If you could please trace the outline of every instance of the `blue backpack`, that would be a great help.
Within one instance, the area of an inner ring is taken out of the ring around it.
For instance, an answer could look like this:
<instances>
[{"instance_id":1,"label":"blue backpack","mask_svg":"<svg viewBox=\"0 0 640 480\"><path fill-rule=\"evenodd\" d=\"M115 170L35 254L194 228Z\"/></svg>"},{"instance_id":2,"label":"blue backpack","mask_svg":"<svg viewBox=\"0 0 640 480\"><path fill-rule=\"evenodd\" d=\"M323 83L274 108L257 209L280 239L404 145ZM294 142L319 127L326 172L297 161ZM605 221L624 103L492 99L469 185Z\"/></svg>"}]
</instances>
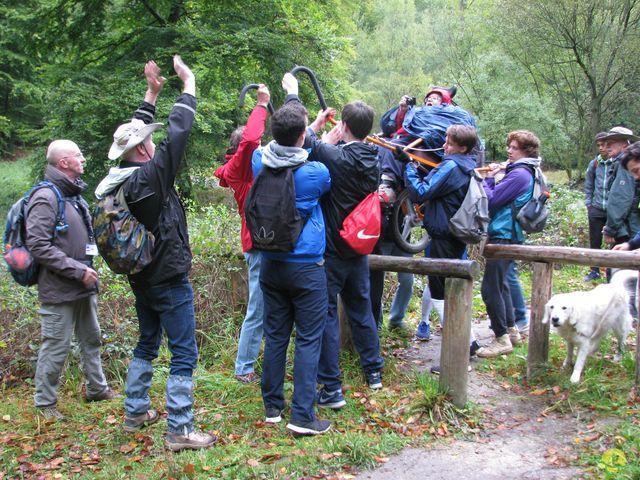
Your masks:
<instances>
[{"instance_id":1,"label":"blue backpack","mask_svg":"<svg viewBox=\"0 0 640 480\"><path fill-rule=\"evenodd\" d=\"M11 207L8 213L4 237L4 259L8 265L8 269L15 281L22 286L30 286L37 283L39 270L39 266L31 254L26 244L26 208L29 200L33 193L42 188L49 188L53 190L56 196L58 205L53 239L60 232L66 232L70 226L66 223L65 210L65 200L58 188L52 182L45 180L35 185L19 200Z\"/></svg>"}]
</instances>

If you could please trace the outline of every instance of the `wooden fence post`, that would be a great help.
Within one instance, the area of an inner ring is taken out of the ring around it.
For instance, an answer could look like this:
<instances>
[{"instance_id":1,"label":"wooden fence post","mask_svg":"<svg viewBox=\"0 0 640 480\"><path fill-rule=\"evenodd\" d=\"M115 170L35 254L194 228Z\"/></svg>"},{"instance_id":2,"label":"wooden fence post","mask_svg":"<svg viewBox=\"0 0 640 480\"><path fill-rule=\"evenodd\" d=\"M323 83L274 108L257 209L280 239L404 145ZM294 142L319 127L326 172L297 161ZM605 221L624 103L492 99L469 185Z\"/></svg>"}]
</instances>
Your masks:
<instances>
[{"instance_id":1,"label":"wooden fence post","mask_svg":"<svg viewBox=\"0 0 640 480\"><path fill-rule=\"evenodd\" d=\"M532 379L544 366L548 360L549 342L548 344L550 326L547 322L544 326L541 322L544 313L545 305L551 296L553 275L553 263L533 263L532 294L530 323L529 330L529 340L527 362L527 378Z\"/></svg>"},{"instance_id":2,"label":"wooden fence post","mask_svg":"<svg viewBox=\"0 0 640 480\"><path fill-rule=\"evenodd\" d=\"M445 317L441 349L440 365L441 369L440 380L440 389L449 392L455 405L461 409L467 403L468 373L471 317L472 313L473 280L448 277L445 284Z\"/></svg>"},{"instance_id":3,"label":"wooden fence post","mask_svg":"<svg viewBox=\"0 0 640 480\"><path fill-rule=\"evenodd\" d=\"M638 313L638 320L636 320L636 393L640 385L640 347L638 339L640 339L640 269L638 272L638 283L636 286L636 310Z\"/></svg>"}]
</instances>

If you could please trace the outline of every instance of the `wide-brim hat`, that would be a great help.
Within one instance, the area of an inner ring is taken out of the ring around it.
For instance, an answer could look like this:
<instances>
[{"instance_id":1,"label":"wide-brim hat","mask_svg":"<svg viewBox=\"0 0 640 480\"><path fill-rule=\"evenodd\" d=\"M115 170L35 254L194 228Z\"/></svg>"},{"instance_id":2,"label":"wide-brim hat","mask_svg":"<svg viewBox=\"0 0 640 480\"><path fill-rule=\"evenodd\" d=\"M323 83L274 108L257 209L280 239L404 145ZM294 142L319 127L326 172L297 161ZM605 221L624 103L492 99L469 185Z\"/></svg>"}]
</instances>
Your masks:
<instances>
[{"instance_id":1,"label":"wide-brim hat","mask_svg":"<svg viewBox=\"0 0 640 480\"><path fill-rule=\"evenodd\" d=\"M111 160L115 160L142 142L152 133L164 125L160 123L145 124L142 120L134 119L129 122L119 126L113 136L114 140L109 150L108 157Z\"/></svg>"},{"instance_id":2,"label":"wide-brim hat","mask_svg":"<svg viewBox=\"0 0 640 480\"><path fill-rule=\"evenodd\" d=\"M633 134L632 130L624 127L614 127L609 130L605 136L600 139L601 141L616 140L635 142L640 140L640 137Z\"/></svg>"}]
</instances>

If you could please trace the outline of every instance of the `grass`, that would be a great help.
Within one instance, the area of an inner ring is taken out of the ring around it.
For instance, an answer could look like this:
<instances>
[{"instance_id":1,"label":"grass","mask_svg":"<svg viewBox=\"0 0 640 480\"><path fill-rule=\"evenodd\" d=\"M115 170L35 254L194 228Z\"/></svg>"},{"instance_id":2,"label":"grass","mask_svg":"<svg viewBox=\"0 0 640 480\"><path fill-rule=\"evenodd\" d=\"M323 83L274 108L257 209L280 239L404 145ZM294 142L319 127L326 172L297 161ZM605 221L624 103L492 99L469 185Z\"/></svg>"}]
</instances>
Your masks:
<instances>
[{"instance_id":1,"label":"grass","mask_svg":"<svg viewBox=\"0 0 640 480\"><path fill-rule=\"evenodd\" d=\"M6 161L0 161L0 172L3 172L0 176L0 218L5 219L8 210L30 187L32 183L30 168L28 157L19 155L14 160Z\"/></svg>"},{"instance_id":2,"label":"grass","mask_svg":"<svg viewBox=\"0 0 640 480\"><path fill-rule=\"evenodd\" d=\"M121 431L122 409L121 401L88 404L81 399L81 376L76 362L72 361L65 373L60 394L60 408L70 421L66 423L46 423L34 412L29 385L5 389L0 407L0 476L47 474L59 473L63 479L74 475L87 478L200 478L205 475L214 478L298 478L311 476L348 475L359 469L372 467L387 460L389 456L409 444L414 446L438 438L475 431L479 420L472 406L468 411L455 409L437 389L437 381L428 376L409 374L390 358L385 373L386 389L373 392L365 386L354 356L346 353L343 357L347 406L339 411L321 411L320 416L331 421L334 429L328 434L317 438L294 439L285 432L285 422L274 426L264 423L259 385L241 384L233 379L232 365L220 365L211 369L200 368L196 373L195 412L198 427L215 433L220 438L215 447L206 451L173 453L164 450L162 441L163 427L161 422L133 436ZM155 371L151 396L154 407L162 407L164 395L163 388L167 374L165 350ZM285 395L290 398L292 387L290 371L285 386Z\"/></svg>"},{"instance_id":3,"label":"grass","mask_svg":"<svg viewBox=\"0 0 640 480\"><path fill-rule=\"evenodd\" d=\"M382 331L381 348L386 361L383 391L372 392L364 385L357 356L344 351L341 358L347 406L339 411L320 411L320 416L333 422L332 432L317 438L294 439L285 432L284 424L265 425L259 385L244 385L233 380L233 366L245 295L243 263L235 257L239 239L237 215L219 205L205 207L190 217L191 240L195 258L192 280L196 297L197 335L202 360L196 374L195 411L198 428L214 432L219 438L215 447L206 451L171 453L163 448L163 421L133 436L121 430L123 410L121 401L92 404L82 401L82 377L74 350L60 385L60 409L70 418L66 424L45 423L35 412L32 401L33 363L38 345L37 297L33 289L16 288L4 272L0 273L0 375L4 378L0 408L0 478L203 478L348 478L360 469L374 467L405 446L421 447L454 436L471 437L482 428L483 412L471 402L463 410L452 406L432 375L413 373L413 366L395 354L408 346L410 334ZM638 462L638 399L629 395L635 363L629 353L620 365L610 361L611 342L604 342L599 358L591 359L579 386L569 385L568 374L559 368L564 352L557 337L551 336L550 368L531 385L524 379L526 347L517 347L516 353L482 367L502 381L521 385L531 394L544 396L550 410L602 419L614 416L616 422L600 430L597 440L582 442L578 464L591 470L596 478L640 478ZM103 362L110 384L122 391L128 359L137 333L132 294L124 278L112 274L99 263L102 291L99 305L104 337ZM554 292L582 289L585 267L565 266L554 271ZM168 351L163 348L157 361L151 395L153 406L163 411L165 381L168 374ZM422 278L416 275L416 287L406 319L410 329L419 321ZM557 194L562 212L578 202L579 195L564 189ZM487 317L477 284L472 307L476 318ZM520 267L527 298L531 292L531 277L527 264ZM385 296L386 305L390 304L395 276L390 274ZM13 188L22 193L19 174L24 168L7 174L16 180ZM290 399L292 384L289 370L284 393ZM552 227L553 238L567 238L565 231ZM621 457L611 449L622 451L626 464L614 465ZM581 226L584 217L577 215L570 221ZM2 163L0 171L14 166Z\"/></svg>"}]
</instances>

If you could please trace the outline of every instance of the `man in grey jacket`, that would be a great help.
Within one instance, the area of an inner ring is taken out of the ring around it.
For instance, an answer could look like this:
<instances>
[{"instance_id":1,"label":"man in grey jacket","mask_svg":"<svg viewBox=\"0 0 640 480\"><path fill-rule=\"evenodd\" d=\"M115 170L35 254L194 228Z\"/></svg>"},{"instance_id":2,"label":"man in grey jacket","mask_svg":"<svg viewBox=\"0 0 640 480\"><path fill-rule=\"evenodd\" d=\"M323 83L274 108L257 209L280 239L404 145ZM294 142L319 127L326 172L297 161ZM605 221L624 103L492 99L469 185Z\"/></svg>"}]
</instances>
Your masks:
<instances>
[{"instance_id":1,"label":"man in grey jacket","mask_svg":"<svg viewBox=\"0 0 640 480\"><path fill-rule=\"evenodd\" d=\"M46 419L66 420L57 408L59 379L71 345L72 336L75 331L80 348L82 369L86 379L86 401L110 400L121 396L109 388L102 370L99 348L101 336L97 315L98 274L92 267L92 257L98 253L94 242L88 205L81 195L87 186L80 178L84 171L85 158L76 143L68 140L56 140L49 145L46 156L48 164L45 173L45 178L57 187L64 200L64 219L61 224L57 222L58 210L57 196L52 188L40 188L33 193L27 204L27 245L40 267L38 279L42 340L37 363L35 378L35 404Z\"/></svg>"},{"instance_id":2,"label":"man in grey jacket","mask_svg":"<svg viewBox=\"0 0 640 480\"><path fill-rule=\"evenodd\" d=\"M585 198L585 203L588 213L588 217L590 248L595 249L600 249L602 245L603 235L602 231L607 219L607 201L609 192L607 188L611 185L615 171L613 159L608 156L605 139L607 132L601 132L596 135L595 140L599 153L589 164L585 176L584 192ZM600 278L599 266L592 266L589 273L584 278L585 282L596 280Z\"/></svg>"},{"instance_id":3,"label":"man in grey jacket","mask_svg":"<svg viewBox=\"0 0 640 480\"><path fill-rule=\"evenodd\" d=\"M627 146L631 143L640 140L630 129L618 126L609 130L604 138L609 158L613 159L616 170L610 186L607 204L607 220L603 230L605 242L610 245L616 245L627 241L636 232L640 229L640 213L638 209L638 190L635 180L627 170L619 167L620 159Z\"/></svg>"}]
</instances>

